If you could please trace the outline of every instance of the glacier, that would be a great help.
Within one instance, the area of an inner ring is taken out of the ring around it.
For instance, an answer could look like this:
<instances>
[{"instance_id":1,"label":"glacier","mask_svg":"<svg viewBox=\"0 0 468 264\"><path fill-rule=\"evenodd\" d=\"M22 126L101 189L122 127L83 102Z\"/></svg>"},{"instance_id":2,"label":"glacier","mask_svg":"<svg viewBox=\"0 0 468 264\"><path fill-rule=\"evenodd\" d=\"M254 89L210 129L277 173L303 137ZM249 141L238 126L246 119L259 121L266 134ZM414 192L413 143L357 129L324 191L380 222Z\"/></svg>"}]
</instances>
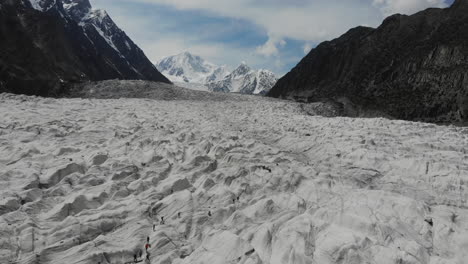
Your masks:
<instances>
[{"instance_id":1,"label":"glacier","mask_svg":"<svg viewBox=\"0 0 468 264\"><path fill-rule=\"evenodd\" d=\"M468 128L374 118L325 117L322 105L310 105L262 97L178 90L149 87L155 98L119 98L119 92L132 83L143 89L148 86L143 82L124 81L119 89L115 83L105 82L99 85L110 86L99 93L116 99L91 99L85 98L57 99L0 94L0 198L0 263L81 263L133 263L134 255L145 260L144 244L149 240L149 259L143 263L163 263L324 264L397 263L464 264L468 258L468 155Z\"/></svg>"}]
</instances>

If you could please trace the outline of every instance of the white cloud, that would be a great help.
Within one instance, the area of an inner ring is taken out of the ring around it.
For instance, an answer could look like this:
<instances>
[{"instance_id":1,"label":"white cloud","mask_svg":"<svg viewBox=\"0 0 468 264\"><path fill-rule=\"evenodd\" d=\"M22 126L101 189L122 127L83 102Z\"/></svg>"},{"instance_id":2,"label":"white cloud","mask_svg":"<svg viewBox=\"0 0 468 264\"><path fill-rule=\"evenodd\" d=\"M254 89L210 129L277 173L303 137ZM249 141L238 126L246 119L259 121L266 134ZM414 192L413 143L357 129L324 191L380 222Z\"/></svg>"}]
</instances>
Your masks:
<instances>
[{"instance_id":1,"label":"white cloud","mask_svg":"<svg viewBox=\"0 0 468 264\"><path fill-rule=\"evenodd\" d=\"M267 57L275 55L278 55L279 51L278 48L286 45L286 41L282 39L275 37L269 37L268 41L264 44L256 48L256 52L259 54Z\"/></svg>"},{"instance_id":2,"label":"white cloud","mask_svg":"<svg viewBox=\"0 0 468 264\"><path fill-rule=\"evenodd\" d=\"M428 7L445 7L444 0L91 0L96 7L107 9L112 9L111 15L116 21L145 52L151 60L155 61L165 56L188 50L218 64L227 64L235 67L239 61L244 60L251 64L267 65L267 61L278 71L281 66L289 58L281 57L286 38L306 43L303 47L304 54L309 52L313 44L338 37L351 28L360 25L377 27L386 16L395 12L410 14ZM131 16L123 6L138 5L138 3L155 4L155 8L162 5L181 10L191 10L215 17L226 17L248 21L258 27L262 33L269 36L268 40L260 46L255 47L237 47L229 43L216 43L214 38L203 38L202 34L216 34L216 29L223 30L223 26L200 30L197 34L184 35L177 32L177 28L166 27L172 29L167 31L164 27L168 21L158 21L158 32L155 28L155 18L139 17Z\"/></svg>"},{"instance_id":3,"label":"white cloud","mask_svg":"<svg viewBox=\"0 0 468 264\"><path fill-rule=\"evenodd\" d=\"M303 50L304 54L308 54L311 50L312 49L312 45L310 43L306 43L303 47Z\"/></svg>"},{"instance_id":4,"label":"white cloud","mask_svg":"<svg viewBox=\"0 0 468 264\"><path fill-rule=\"evenodd\" d=\"M183 10L200 10L208 12L218 16L222 16L243 19L247 20L265 29L268 35L280 38L291 38L299 40L319 41L336 36L345 31L352 26L360 25L370 19L375 23L379 21L380 16L372 13L374 8L369 2L367 5L355 4L362 0L354 1L332 0L290 0L286 1L272 0L190 0L135 0L141 2L168 5ZM366 13L365 17L361 14Z\"/></svg>"},{"instance_id":5,"label":"white cloud","mask_svg":"<svg viewBox=\"0 0 468 264\"><path fill-rule=\"evenodd\" d=\"M373 0L373 5L380 9L382 13L386 16L397 13L407 14L411 14L429 7L444 7L447 5L444 0Z\"/></svg>"},{"instance_id":6,"label":"white cloud","mask_svg":"<svg viewBox=\"0 0 468 264\"><path fill-rule=\"evenodd\" d=\"M264 29L269 36L275 36L275 39L270 38L264 45L258 48L259 53L270 56L278 53L279 40L288 38L310 42L319 42L337 37L352 27L365 24L373 26L377 26L386 15L396 12L408 14L429 7L445 7L444 0L132 0L141 2L167 5L183 10L199 10L211 13L217 16L223 16L248 20ZM122 1L130 1L128 0L114 0L111 2Z\"/></svg>"}]
</instances>

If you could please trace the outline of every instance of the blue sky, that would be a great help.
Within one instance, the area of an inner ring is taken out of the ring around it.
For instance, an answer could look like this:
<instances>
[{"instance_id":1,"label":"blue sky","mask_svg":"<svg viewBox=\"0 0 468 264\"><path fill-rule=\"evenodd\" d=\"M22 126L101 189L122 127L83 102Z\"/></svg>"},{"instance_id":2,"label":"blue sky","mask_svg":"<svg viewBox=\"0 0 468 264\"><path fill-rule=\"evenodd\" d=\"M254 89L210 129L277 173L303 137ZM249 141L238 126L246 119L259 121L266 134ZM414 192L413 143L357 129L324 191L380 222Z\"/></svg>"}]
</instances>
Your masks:
<instances>
[{"instance_id":1,"label":"blue sky","mask_svg":"<svg viewBox=\"0 0 468 264\"><path fill-rule=\"evenodd\" d=\"M94 8L105 9L116 22L145 52L154 63L163 57L188 51L214 63L234 68L243 61L255 68L263 68L271 70L279 75L283 75L296 65L303 56L320 42L338 37L350 28L360 25L377 27L386 16L396 13L411 14L429 7L446 7L454 0L249 0L90 0Z\"/></svg>"}]
</instances>

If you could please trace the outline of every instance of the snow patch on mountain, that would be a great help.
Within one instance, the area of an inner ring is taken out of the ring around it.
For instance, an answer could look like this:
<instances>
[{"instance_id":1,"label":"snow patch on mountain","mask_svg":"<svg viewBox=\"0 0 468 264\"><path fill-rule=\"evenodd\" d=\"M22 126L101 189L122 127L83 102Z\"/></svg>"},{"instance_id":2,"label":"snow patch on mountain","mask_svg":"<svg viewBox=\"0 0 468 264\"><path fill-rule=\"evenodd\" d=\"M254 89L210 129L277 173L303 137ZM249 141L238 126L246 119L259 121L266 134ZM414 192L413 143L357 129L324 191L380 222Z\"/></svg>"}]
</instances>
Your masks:
<instances>
[{"instance_id":1,"label":"snow patch on mountain","mask_svg":"<svg viewBox=\"0 0 468 264\"><path fill-rule=\"evenodd\" d=\"M39 11L44 12L50 9L55 3L55 1L37 0L29 0L31 4L31 6L35 9Z\"/></svg>"},{"instance_id":2,"label":"snow patch on mountain","mask_svg":"<svg viewBox=\"0 0 468 264\"><path fill-rule=\"evenodd\" d=\"M42 11L42 7L40 6L41 0L30 0L30 2L32 6L34 9Z\"/></svg>"}]
</instances>

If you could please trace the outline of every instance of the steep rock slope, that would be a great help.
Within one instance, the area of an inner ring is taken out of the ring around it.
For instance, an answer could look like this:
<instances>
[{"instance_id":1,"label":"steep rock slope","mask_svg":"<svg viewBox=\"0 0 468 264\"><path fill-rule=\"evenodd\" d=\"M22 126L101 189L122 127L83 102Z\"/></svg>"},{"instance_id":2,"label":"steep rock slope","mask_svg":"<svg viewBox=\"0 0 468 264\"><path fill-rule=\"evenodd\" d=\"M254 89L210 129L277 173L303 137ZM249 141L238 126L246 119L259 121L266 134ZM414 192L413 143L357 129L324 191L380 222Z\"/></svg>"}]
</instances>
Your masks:
<instances>
[{"instance_id":1,"label":"steep rock slope","mask_svg":"<svg viewBox=\"0 0 468 264\"><path fill-rule=\"evenodd\" d=\"M26 0L7 0L2 2L0 10L0 76L0 91L48 96L58 94L66 83L93 80L118 79L141 79L154 81L169 82L152 64L143 53L115 24L105 12L92 10L88 0L35 0L30 2Z\"/></svg>"},{"instance_id":2,"label":"steep rock slope","mask_svg":"<svg viewBox=\"0 0 468 264\"><path fill-rule=\"evenodd\" d=\"M329 118L305 115L297 103L262 97L215 93L204 94L222 96L227 100L187 100L195 97L181 97L177 100L122 99L108 100L84 99L58 99L22 96L0 95L0 185L0 263L82 264L111 263L119 264L130 263L150 238L150 263L155 264L311 264L397 264L465 264L468 257L468 128L381 119Z\"/></svg>"},{"instance_id":3,"label":"steep rock slope","mask_svg":"<svg viewBox=\"0 0 468 264\"><path fill-rule=\"evenodd\" d=\"M468 0L456 0L452 7L445 9L429 9L410 16L394 15L386 19L381 26L376 29L360 27L351 30L337 39L323 43L314 49L290 72L278 81L269 94L274 97L293 98L314 101L330 99L343 102L346 114L359 115L367 111L377 111L400 119L439 121L451 121L468 120Z\"/></svg>"},{"instance_id":4,"label":"steep rock slope","mask_svg":"<svg viewBox=\"0 0 468 264\"><path fill-rule=\"evenodd\" d=\"M211 82L206 85L210 91L221 92L227 92L247 94L265 94L273 87L277 80L275 76L272 72L265 70L252 70L249 66L243 63L241 65L223 79L219 81L215 82Z\"/></svg>"}]
</instances>

